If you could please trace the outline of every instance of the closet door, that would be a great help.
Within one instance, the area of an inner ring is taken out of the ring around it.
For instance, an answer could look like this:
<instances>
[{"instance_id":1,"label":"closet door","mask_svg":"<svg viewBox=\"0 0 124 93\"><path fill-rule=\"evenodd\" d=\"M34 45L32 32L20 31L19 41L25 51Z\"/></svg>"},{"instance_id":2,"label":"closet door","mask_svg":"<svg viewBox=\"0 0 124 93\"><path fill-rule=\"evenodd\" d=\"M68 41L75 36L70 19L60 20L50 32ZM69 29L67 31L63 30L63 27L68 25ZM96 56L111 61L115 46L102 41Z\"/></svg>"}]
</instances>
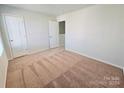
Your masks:
<instances>
[{"instance_id":1,"label":"closet door","mask_svg":"<svg viewBox=\"0 0 124 93\"><path fill-rule=\"evenodd\" d=\"M50 21L49 24L49 38L50 44L50 48L54 48L59 46L59 27L58 22L54 21Z\"/></svg>"},{"instance_id":2,"label":"closet door","mask_svg":"<svg viewBox=\"0 0 124 93\"><path fill-rule=\"evenodd\" d=\"M27 43L26 40L26 34L25 30L23 17L11 16L4 16L7 29L8 34L11 47L13 56L14 58L17 57L21 56L26 54Z\"/></svg>"}]
</instances>

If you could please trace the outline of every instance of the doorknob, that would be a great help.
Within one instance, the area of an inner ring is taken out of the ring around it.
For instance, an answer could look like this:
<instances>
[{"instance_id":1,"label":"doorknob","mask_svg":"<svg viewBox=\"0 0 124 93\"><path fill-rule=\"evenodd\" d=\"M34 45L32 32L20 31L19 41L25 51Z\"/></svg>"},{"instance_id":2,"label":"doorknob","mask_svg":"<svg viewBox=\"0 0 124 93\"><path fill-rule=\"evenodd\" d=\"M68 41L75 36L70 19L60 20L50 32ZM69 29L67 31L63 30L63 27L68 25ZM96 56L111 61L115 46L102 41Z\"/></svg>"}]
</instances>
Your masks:
<instances>
[{"instance_id":1,"label":"doorknob","mask_svg":"<svg viewBox=\"0 0 124 93\"><path fill-rule=\"evenodd\" d=\"M9 40L12 42L13 42L13 40Z\"/></svg>"}]
</instances>

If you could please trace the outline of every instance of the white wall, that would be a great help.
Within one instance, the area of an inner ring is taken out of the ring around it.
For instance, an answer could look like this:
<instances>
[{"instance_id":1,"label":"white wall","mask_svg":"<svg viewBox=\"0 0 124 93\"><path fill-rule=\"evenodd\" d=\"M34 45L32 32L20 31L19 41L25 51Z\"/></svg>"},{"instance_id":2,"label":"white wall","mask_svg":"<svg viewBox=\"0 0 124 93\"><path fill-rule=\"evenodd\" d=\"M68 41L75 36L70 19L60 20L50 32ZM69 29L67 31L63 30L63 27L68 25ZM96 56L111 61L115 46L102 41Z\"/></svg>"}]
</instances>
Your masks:
<instances>
[{"instance_id":1,"label":"white wall","mask_svg":"<svg viewBox=\"0 0 124 93\"><path fill-rule=\"evenodd\" d=\"M3 87L5 87L6 81L7 69L8 63L5 51L3 45L1 36L1 32L0 35L0 88Z\"/></svg>"},{"instance_id":2,"label":"white wall","mask_svg":"<svg viewBox=\"0 0 124 93\"><path fill-rule=\"evenodd\" d=\"M66 20L66 37L65 35L66 41L66 45L65 45L67 50L71 50L79 53L85 55L98 59L102 60L105 62L116 65L120 67L124 67L124 6L122 5L94 5L94 6L79 10L79 11L74 12L63 15L58 17L58 20L61 20L61 18L65 20Z\"/></svg>"},{"instance_id":3,"label":"white wall","mask_svg":"<svg viewBox=\"0 0 124 93\"><path fill-rule=\"evenodd\" d=\"M55 20L55 18L53 17L48 16L35 12L34 12L23 10L16 8L6 6L0 5L0 13L3 14L17 15L22 16L24 17L26 29L28 42L28 52L31 53L44 50L49 48L48 30L48 24L49 26L48 21L51 20ZM10 60L11 57L10 50L8 46L9 46L7 40L4 38L6 48L7 52L8 55L7 55Z\"/></svg>"}]
</instances>

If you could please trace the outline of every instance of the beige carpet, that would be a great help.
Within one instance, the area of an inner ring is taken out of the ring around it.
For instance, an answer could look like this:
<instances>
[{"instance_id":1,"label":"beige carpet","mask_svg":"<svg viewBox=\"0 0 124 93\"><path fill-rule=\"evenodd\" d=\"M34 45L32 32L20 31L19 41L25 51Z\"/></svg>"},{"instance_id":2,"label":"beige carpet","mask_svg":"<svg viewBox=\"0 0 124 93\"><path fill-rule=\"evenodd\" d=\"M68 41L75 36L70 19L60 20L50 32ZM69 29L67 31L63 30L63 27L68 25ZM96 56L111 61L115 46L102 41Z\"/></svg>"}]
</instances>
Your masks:
<instances>
[{"instance_id":1,"label":"beige carpet","mask_svg":"<svg viewBox=\"0 0 124 93\"><path fill-rule=\"evenodd\" d=\"M105 64L101 62L96 61L85 57L71 52L66 51L62 48L55 48L57 49L52 49L39 53L17 58L9 62L8 70L6 87L21 88L31 88L31 87L35 88L46 87L56 87L65 88L74 87L72 88L81 87L124 87L124 78L121 69L114 67L110 65Z\"/></svg>"}]
</instances>

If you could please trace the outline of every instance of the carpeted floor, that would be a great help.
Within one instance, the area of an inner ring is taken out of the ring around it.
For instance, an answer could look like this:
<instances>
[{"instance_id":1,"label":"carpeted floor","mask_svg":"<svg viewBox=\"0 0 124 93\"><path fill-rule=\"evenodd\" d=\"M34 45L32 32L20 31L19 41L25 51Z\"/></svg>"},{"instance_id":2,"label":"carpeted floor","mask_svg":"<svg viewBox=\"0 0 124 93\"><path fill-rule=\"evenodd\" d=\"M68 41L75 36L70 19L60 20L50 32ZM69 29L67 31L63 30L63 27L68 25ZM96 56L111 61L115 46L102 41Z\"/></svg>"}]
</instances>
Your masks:
<instances>
[{"instance_id":1,"label":"carpeted floor","mask_svg":"<svg viewBox=\"0 0 124 93\"><path fill-rule=\"evenodd\" d=\"M9 87L18 88L32 88L30 87L37 88L43 88L41 87L50 88L48 87L53 88L55 87L60 88L75 88L80 87L78 88L91 87L124 87L124 79L123 74L121 69L117 68L107 64L93 60L77 54L67 51L66 51L62 48L57 48L53 49L50 49L46 51L30 55L25 56L23 57L17 58L9 62L7 78L6 87L11 88Z\"/></svg>"}]
</instances>

